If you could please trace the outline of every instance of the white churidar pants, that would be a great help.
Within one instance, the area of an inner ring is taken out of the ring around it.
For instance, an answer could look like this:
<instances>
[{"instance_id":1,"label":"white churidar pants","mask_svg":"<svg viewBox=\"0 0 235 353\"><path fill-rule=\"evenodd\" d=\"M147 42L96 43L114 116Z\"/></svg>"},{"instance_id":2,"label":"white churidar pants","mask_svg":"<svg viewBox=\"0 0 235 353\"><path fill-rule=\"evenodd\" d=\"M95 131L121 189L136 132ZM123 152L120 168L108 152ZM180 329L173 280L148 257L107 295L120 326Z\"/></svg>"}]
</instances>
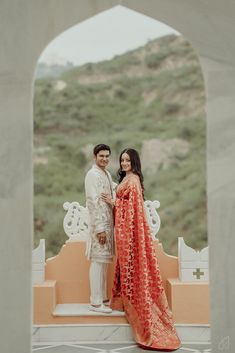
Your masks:
<instances>
[{"instance_id":1,"label":"white churidar pants","mask_svg":"<svg viewBox=\"0 0 235 353\"><path fill-rule=\"evenodd\" d=\"M90 303L94 305L99 305L103 303L103 301L107 299L107 272L108 264L106 263L101 263L93 261L92 260L90 267L89 275L90 279L90 288L91 294L90 299Z\"/></svg>"}]
</instances>

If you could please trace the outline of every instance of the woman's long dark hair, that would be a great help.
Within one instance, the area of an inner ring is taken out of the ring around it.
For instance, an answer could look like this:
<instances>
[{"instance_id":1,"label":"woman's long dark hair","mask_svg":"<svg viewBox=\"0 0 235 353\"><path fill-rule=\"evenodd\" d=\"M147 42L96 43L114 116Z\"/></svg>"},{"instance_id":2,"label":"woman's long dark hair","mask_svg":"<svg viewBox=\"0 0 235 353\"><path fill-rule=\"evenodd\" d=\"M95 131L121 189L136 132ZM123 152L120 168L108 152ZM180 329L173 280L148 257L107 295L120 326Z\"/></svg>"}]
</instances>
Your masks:
<instances>
[{"instance_id":1,"label":"woman's long dark hair","mask_svg":"<svg viewBox=\"0 0 235 353\"><path fill-rule=\"evenodd\" d=\"M117 174L119 179L119 183L122 181L126 174L126 172L122 170L121 163L122 154L127 153L130 158L131 165L132 171L135 174L139 176L143 194L144 194L144 178L141 169L141 165L140 158L138 153L135 149L129 148L125 148L121 153L119 159L120 167L118 170Z\"/></svg>"}]
</instances>

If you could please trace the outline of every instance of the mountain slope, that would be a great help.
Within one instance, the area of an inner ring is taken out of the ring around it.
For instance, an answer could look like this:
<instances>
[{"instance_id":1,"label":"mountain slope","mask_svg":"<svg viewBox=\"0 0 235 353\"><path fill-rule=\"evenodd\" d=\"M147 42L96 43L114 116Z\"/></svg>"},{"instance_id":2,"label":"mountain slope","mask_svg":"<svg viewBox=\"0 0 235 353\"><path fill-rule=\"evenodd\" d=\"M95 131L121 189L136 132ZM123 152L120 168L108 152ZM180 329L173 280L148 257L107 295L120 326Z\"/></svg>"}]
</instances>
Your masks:
<instances>
[{"instance_id":1,"label":"mountain slope","mask_svg":"<svg viewBox=\"0 0 235 353\"><path fill-rule=\"evenodd\" d=\"M81 204L85 204L84 185L84 175L92 160L91 149L94 144L102 142L110 144L112 151L111 171L115 179L118 155L122 149L129 146L140 150L145 178L145 190L146 199L157 199L162 203L159 212L163 224L158 235L167 253L176 254L178 236L184 236L188 244L196 248L204 247L207 242L206 216L205 135L205 97L203 80L198 60L189 43L181 37L170 35L150 42L145 46L110 60L95 64L87 64L64 73L57 79L50 78L37 80L35 84L34 116L35 144L35 245L40 238L46 238L47 257L57 253L66 238L62 228L63 214L62 205L64 201L78 200Z\"/></svg>"}]
</instances>

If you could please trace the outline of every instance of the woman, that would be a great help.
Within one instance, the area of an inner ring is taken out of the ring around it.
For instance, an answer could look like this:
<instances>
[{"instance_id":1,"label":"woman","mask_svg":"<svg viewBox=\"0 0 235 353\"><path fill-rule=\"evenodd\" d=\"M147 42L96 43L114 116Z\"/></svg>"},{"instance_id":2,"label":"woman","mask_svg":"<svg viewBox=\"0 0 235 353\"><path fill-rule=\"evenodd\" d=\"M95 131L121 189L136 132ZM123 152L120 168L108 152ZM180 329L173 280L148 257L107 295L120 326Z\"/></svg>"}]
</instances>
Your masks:
<instances>
[{"instance_id":1,"label":"woman","mask_svg":"<svg viewBox=\"0 0 235 353\"><path fill-rule=\"evenodd\" d=\"M143 196L144 190L140 159L137 151L129 148L121 152L120 158L119 181L115 204L115 226L117 253L118 257L115 271L115 275L110 306L115 310L125 310L126 316L133 330L136 341L140 347L155 350L177 350L180 346L180 340L174 327L172 315L168 305L156 257L154 251L151 233L145 214ZM114 204L110 196L106 194L102 194L103 200L110 204Z\"/></svg>"}]
</instances>

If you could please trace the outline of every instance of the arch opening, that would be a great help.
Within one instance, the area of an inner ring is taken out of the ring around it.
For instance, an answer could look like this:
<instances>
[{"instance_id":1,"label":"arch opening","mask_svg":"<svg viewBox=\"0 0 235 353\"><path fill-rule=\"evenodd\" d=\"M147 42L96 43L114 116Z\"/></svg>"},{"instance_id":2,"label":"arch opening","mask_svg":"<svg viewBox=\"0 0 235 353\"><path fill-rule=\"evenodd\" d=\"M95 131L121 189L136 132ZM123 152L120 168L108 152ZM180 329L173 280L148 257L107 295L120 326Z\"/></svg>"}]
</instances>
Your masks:
<instances>
[{"instance_id":1,"label":"arch opening","mask_svg":"<svg viewBox=\"0 0 235 353\"><path fill-rule=\"evenodd\" d=\"M35 218L36 244L44 234L51 234L47 240L49 247L54 247L53 251L48 251L48 256L55 255L66 239L61 226L64 214L62 207L63 202L77 195L79 201L84 204L83 178L91 160L91 146L104 140L111 145L113 152L111 168L114 178L117 167L118 152L127 145L137 148L141 153L143 168L145 175L146 198L158 198L161 203L160 213L162 220L162 227L158 238L163 242L166 252L176 256L177 249L177 236L184 236L188 245L198 249L203 248L207 243L206 206L205 125L205 99L204 84L200 64L191 44L181 35L170 35L149 41L137 49L133 49L127 53L117 55L112 59L95 63L90 62L76 68L70 63L65 67L66 71L58 77L37 80L35 87L35 181ZM48 212L53 212L49 217Z\"/></svg>"},{"instance_id":2,"label":"arch opening","mask_svg":"<svg viewBox=\"0 0 235 353\"><path fill-rule=\"evenodd\" d=\"M126 141L141 152L145 177L146 199L159 199L161 203L160 216L163 223L158 237L164 248L160 268L165 288L177 286L180 269L175 256L177 252L177 237L183 236L187 244L196 249L204 248L207 243L206 198L206 162L205 95L203 78L200 64L197 55L189 42L180 35L170 35L157 40L151 40L139 49L134 49L129 53L117 55L112 59L96 63L89 62L82 66L63 73L60 77L47 82L47 90L43 93L51 103L56 95L60 100L54 106L55 110L49 110L55 119L55 126L51 125L52 120L47 121L45 126L39 119L39 130L48 134L46 141L51 143L49 151L53 154L53 147L60 156L59 164L64 164L65 176L65 189L61 187L62 178L59 167L56 169L57 183L57 193L64 189L68 198L61 194L53 199L53 189L56 185L49 185L47 193L51 191L49 209L58 208L54 223L58 223L58 214L61 210L60 225L64 217L62 205L65 200L74 200L74 194L78 195L78 202L85 204L83 181L91 159L91 149L94 144L104 142L111 145L113 161L118 160L118 152L126 146ZM65 294L67 280L73 282L78 276L67 269L62 275L63 279L60 284L60 293L64 292L60 299L62 303L89 302L88 277L86 274L82 293L83 297L76 296L76 291ZM202 294L205 299L200 310L193 312L191 302L197 293L193 290L191 294L185 302L189 303L188 309L172 307L175 316L178 309L180 313L176 322L181 323L183 313L188 312L188 322L192 322L203 311L203 323L209 324L209 304L206 295ZM54 260L59 259L60 255L69 248L66 243L58 255L59 250L66 240L61 226L60 244L55 246L54 253L47 253L47 258L57 254ZM114 162L109 165L115 181L115 171L118 165ZM173 267L164 264L164 256L175 262ZM108 292L111 292L112 267L108 276ZM47 261L49 272L53 265L53 258ZM197 268L193 275L201 276L202 272ZM171 295L168 288L168 301L170 302ZM77 184L72 183L79 178L81 182ZM87 265L84 264L84 271L88 272ZM171 283L168 278L178 279ZM70 107L75 108L70 116ZM159 197L155 197L154 187ZM152 153L156 148L159 154ZM181 228L176 229L177 221ZM196 223L197 231L192 229ZM76 283L77 293L80 285ZM64 120L64 114L70 118ZM207 292L209 283L205 283ZM75 78L76 85L71 84ZM44 145L41 151L49 146ZM198 218L202 222L198 226ZM106 141L100 141L105 136ZM154 165L156 169L148 168ZM54 155L53 162L57 159ZM171 234L169 226L173 230Z\"/></svg>"}]
</instances>

